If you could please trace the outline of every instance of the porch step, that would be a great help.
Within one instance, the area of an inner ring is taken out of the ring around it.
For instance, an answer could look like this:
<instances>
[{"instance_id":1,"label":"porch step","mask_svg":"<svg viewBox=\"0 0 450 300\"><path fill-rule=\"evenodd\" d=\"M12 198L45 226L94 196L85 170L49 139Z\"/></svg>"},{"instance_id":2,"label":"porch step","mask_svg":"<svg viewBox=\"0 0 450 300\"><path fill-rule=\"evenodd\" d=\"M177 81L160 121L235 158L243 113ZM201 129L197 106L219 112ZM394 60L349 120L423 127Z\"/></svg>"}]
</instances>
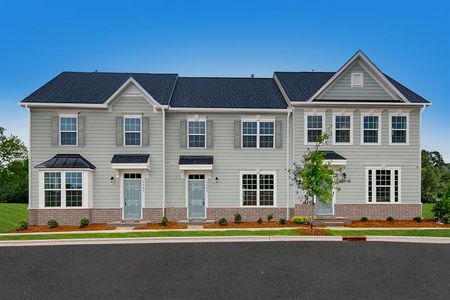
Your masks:
<instances>
[{"instance_id":1,"label":"porch step","mask_svg":"<svg viewBox=\"0 0 450 300\"><path fill-rule=\"evenodd\" d=\"M351 223L351 219L342 217L326 216L319 216L321 217L317 217L313 222L314 225L333 226L341 226L350 225Z\"/></svg>"},{"instance_id":2,"label":"porch step","mask_svg":"<svg viewBox=\"0 0 450 300\"><path fill-rule=\"evenodd\" d=\"M124 220L120 221L117 221L108 223L108 225L111 225L117 227L141 227L146 226L149 221L138 220L134 221L130 220Z\"/></svg>"},{"instance_id":3,"label":"porch step","mask_svg":"<svg viewBox=\"0 0 450 300\"><path fill-rule=\"evenodd\" d=\"M216 221L212 220L201 220L194 219L190 220L180 220L177 222L181 224L192 225L199 225L212 224Z\"/></svg>"}]
</instances>

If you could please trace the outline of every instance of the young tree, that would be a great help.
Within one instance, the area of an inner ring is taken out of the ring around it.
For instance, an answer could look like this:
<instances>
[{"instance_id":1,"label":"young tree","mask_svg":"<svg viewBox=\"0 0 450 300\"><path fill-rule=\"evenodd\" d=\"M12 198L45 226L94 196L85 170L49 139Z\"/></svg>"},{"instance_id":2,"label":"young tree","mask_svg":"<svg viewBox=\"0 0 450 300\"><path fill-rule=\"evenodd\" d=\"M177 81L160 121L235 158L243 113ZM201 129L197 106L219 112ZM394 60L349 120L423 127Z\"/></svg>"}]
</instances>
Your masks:
<instances>
[{"instance_id":1,"label":"young tree","mask_svg":"<svg viewBox=\"0 0 450 300\"><path fill-rule=\"evenodd\" d=\"M332 168L329 162L325 162L324 159L326 155L326 151L320 151L320 147L327 142L330 135L328 132L324 132L318 139L313 150L308 148L304 154L300 163L294 163L294 167L291 171L291 177L293 182L297 188L304 191L304 202L311 205L311 220L310 225L313 230L313 221L315 217L315 203L318 201L326 205L330 205L333 197L333 190L337 191L340 189L339 184L351 181L346 177L346 175L342 168Z\"/></svg>"}]
</instances>

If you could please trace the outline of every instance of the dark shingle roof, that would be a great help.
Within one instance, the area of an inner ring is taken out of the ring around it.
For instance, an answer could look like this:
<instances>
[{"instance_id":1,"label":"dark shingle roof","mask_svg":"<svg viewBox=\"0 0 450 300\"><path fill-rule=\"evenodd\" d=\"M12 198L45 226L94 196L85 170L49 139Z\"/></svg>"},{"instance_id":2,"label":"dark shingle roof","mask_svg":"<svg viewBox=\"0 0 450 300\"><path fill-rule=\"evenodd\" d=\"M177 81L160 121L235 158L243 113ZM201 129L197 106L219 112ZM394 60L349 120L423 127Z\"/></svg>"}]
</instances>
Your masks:
<instances>
[{"instance_id":1,"label":"dark shingle roof","mask_svg":"<svg viewBox=\"0 0 450 300\"><path fill-rule=\"evenodd\" d=\"M179 77L174 92L170 105L174 107L222 108L264 108L285 109L287 105L282 95L275 82L272 78L248 78L202 77Z\"/></svg>"},{"instance_id":2,"label":"dark shingle roof","mask_svg":"<svg viewBox=\"0 0 450 300\"><path fill-rule=\"evenodd\" d=\"M52 158L34 167L37 168L76 168L74 169L81 168L86 169L86 168L94 170L96 167L82 156L78 154L57 154Z\"/></svg>"},{"instance_id":3,"label":"dark shingle roof","mask_svg":"<svg viewBox=\"0 0 450 300\"><path fill-rule=\"evenodd\" d=\"M132 77L151 95L161 104L165 105L168 104L178 74L159 74L137 73L113 73L91 72L63 72L24 99L22 102L33 103L65 103L88 104L102 104L127 80Z\"/></svg>"},{"instance_id":4,"label":"dark shingle roof","mask_svg":"<svg viewBox=\"0 0 450 300\"><path fill-rule=\"evenodd\" d=\"M115 154L112 159L110 163L119 163L117 164L124 163L124 164L131 163L129 164L138 163L147 163L149 159L150 155L148 154Z\"/></svg>"},{"instance_id":5,"label":"dark shingle roof","mask_svg":"<svg viewBox=\"0 0 450 300\"><path fill-rule=\"evenodd\" d=\"M275 72L275 74L282 86L291 101L308 101L336 72ZM412 103L429 103L427 100L407 88L387 75L384 76Z\"/></svg>"},{"instance_id":6,"label":"dark shingle roof","mask_svg":"<svg viewBox=\"0 0 450 300\"><path fill-rule=\"evenodd\" d=\"M179 165L201 165L203 164L208 165L212 165L213 163L213 156L180 156L179 159Z\"/></svg>"},{"instance_id":7,"label":"dark shingle roof","mask_svg":"<svg viewBox=\"0 0 450 300\"><path fill-rule=\"evenodd\" d=\"M318 152L325 153L324 159L327 160L345 160L347 159L334 151L320 151Z\"/></svg>"}]
</instances>

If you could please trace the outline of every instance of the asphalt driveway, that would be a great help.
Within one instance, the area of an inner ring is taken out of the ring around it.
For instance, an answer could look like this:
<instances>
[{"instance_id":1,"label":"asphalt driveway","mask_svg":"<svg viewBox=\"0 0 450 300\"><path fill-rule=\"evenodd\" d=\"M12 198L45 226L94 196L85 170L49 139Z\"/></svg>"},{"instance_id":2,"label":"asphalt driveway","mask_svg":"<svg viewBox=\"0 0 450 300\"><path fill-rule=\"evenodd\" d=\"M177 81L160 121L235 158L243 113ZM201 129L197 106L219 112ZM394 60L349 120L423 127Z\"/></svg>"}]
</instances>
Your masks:
<instances>
[{"instance_id":1,"label":"asphalt driveway","mask_svg":"<svg viewBox=\"0 0 450 300\"><path fill-rule=\"evenodd\" d=\"M61 299L88 298L208 299L253 298L354 299L368 298L413 299L425 298L432 299L450 299L450 246L433 244L311 242L255 242L247 243L165 244L115 245L29 247L0 248L0 299L23 298Z\"/></svg>"}]
</instances>

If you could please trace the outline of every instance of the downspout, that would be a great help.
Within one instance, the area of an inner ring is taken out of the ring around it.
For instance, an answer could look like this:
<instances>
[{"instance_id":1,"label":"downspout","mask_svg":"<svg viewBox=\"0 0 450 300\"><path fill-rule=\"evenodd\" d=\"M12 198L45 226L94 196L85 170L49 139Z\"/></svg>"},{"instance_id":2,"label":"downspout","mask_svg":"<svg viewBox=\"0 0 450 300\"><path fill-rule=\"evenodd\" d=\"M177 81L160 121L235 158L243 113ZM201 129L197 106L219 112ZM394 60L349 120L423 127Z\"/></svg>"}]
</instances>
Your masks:
<instances>
[{"instance_id":1,"label":"downspout","mask_svg":"<svg viewBox=\"0 0 450 300\"><path fill-rule=\"evenodd\" d=\"M32 208L31 207L31 178L32 174L31 173L32 169L31 168L32 163L31 160L31 110L27 105L26 108L28 112L28 209Z\"/></svg>"},{"instance_id":2,"label":"downspout","mask_svg":"<svg viewBox=\"0 0 450 300\"><path fill-rule=\"evenodd\" d=\"M290 121L291 109L289 108L287 115L287 120L286 125L287 123L286 146L286 193L287 198L286 203L286 212L287 220L289 220L290 216L290 211L289 213L290 207L290 186L289 182L290 176L289 178L290 160L290 156L289 158L290 150L289 152L290 146Z\"/></svg>"},{"instance_id":3,"label":"downspout","mask_svg":"<svg viewBox=\"0 0 450 300\"><path fill-rule=\"evenodd\" d=\"M165 121L166 123L165 116L165 109L163 106L162 111L162 217L166 216L165 212L166 192L166 177L165 173L166 169L165 148L166 148L165 141L166 130Z\"/></svg>"}]
</instances>

